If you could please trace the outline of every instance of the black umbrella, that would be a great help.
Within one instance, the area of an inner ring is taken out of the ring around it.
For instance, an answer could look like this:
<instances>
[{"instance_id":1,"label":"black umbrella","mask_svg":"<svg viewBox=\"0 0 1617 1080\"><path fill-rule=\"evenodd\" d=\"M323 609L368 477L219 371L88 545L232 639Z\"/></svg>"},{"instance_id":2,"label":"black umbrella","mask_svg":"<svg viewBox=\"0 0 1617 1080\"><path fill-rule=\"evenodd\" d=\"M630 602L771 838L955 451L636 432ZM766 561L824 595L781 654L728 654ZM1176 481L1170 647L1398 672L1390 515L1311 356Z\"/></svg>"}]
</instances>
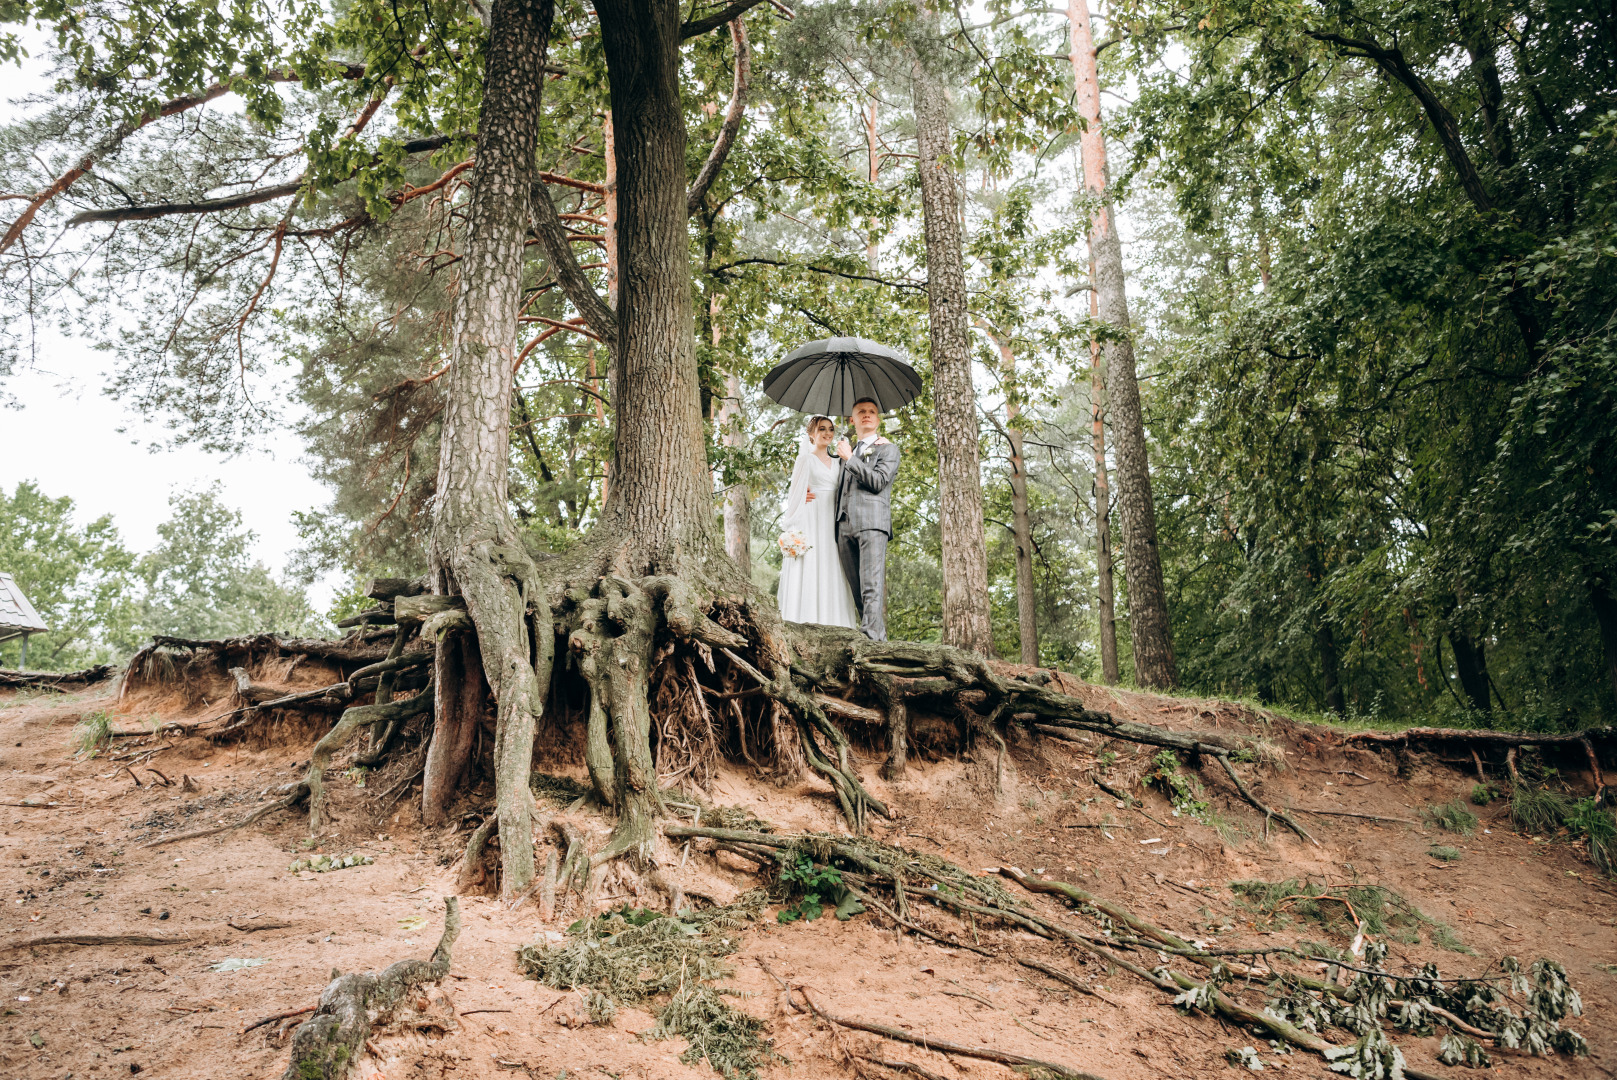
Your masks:
<instances>
[{"instance_id":1,"label":"black umbrella","mask_svg":"<svg viewBox=\"0 0 1617 1080\"><path fill-rule=\"evenodd\" d=\"M913 401L922 392L921 378L897 351L864 338L834 337L801 345L767 374L762 384L765 394L782 405L804 413L847 416L858 399L868 397L874 399L883 413L893 411Z\"/></svg>"}]
</instances>

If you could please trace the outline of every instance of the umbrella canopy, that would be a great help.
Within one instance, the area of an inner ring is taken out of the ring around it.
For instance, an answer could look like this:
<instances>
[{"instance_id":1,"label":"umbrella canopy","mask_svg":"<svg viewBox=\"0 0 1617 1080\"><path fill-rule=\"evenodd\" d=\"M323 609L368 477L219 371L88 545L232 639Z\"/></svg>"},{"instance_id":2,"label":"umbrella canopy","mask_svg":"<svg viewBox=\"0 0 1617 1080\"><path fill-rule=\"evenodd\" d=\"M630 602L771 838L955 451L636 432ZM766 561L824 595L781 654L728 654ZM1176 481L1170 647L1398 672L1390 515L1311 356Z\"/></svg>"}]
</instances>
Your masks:
<instances>
[{"instance_id":1,"label":"umbrella canopy","mask_svg":"<svg viewBox=\"0 0 1617 1080\"><path fill-rule=\"evenodd\" d=\"M873 398L882 412L890 412L911 402L922 392L921 378L897 351L872 341L854 337L834 337L801 345L768 373L763 382L764 393L783 406L805 413L846 417L859 398Z\"/></svg>"}]
</instances>

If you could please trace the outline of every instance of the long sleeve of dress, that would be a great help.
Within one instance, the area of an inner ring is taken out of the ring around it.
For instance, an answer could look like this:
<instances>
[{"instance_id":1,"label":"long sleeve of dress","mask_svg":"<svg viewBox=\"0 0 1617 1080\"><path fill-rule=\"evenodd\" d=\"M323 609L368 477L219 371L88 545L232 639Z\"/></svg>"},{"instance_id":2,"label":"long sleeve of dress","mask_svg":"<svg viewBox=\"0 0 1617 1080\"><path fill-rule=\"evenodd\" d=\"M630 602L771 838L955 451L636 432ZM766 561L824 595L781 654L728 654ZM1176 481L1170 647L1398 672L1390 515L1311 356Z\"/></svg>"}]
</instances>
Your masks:
<instances>
[{"instance_id":1,"label":"long sleeve of dress","mask_svg":"<svg viewBox=\"0 0 1617 1080\"><path fill-rule=\"evenodd\" d=\"M782 505L781 529L783 533L803 529L806 524L806 497L810 484L810 464L809 455L800 454L797 459L791 476L787 495Z\"/></svg>"}]
</instances>

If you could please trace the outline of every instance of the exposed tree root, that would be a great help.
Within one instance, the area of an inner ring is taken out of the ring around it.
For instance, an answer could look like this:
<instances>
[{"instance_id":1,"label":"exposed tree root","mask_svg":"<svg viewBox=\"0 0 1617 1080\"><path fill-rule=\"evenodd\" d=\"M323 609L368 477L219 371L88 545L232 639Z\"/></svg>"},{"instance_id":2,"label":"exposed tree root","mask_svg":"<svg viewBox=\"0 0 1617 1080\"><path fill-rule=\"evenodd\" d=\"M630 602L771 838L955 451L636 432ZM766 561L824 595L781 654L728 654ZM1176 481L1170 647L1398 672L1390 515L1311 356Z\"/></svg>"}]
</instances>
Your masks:
<instances>
[{"instance_id":1,"label":"exposed tree root","mask_svg":"<svg viewBox=\"0 0 1617 1080\"><path fill-rule=\"evenodd\" d=\"M1580 1037L1557 1026L1563 1011L1554 1003L1538 1013L1535 998L1548 1002L1567 993L1564 974L1556 964L1533 965L1540 988L1529 994L1522 1017L1493 1003L1504 1000L1471 990L1473 983L1489 987L1499 979L1444 979L1431 969L1401 977L1381 969L1341 963L1338 967L1358 973L1359 979L1348 986L1237 962L1230 957L1288 955L1304 963L1318 959L1314 954L1283 945L1221 950L1198 948L1111 901L1098 898L1068 883L1038 879L1004 868L1000 873L1032 891L1061 895L1101 924L1106 936L1083 933L1020 904L934 857L943 870L927 867L918 855L868 841L842 843L831 836L770 834L670 825L663 831L672 838L703 836L754 851L791 850L809 854L817 865L839 873L842 881L866 906L899 926L948 946L998 958L995 950L954 940L897 913L873 895L873 888L890 888L896 899L905 896L969 918L979 915L1071 945L1132 974L1164 992L1174 994L1176 1005L1206 1012L1338 1062L1346 1055L1394 1055L1381 1023L1421 1033L1433 1022L1447 1026L1453 1039L1487 1040L1504 1049L1526 1044L1546 1053L1551 1047L1577 1053L1586 1049ZM1233 978L1264 981L1280 994L1310 992L1321 996L1297 1015L1326 1016L1318 1001L1335 999L1349 1009L1348 1018L1332 1014L1331 1024L1357 1026L1365 1037L1351 1047L1336 1046L1286 1019L1286 1005L1280 1011L1251 1009L1219 988ZM1150 969L1122 954L1133 947L1181 957L1208 968L1208 976L1200 981L1162 964ZM956 1054L937 1041L825 1015L830 1021ZM1007 957L1083 992L1095 993L1074 977L1039 961ZM902 880L907 873L951 886L921 888ZM1438 1080L1438 1075L1405 1065L1402 1072L1414 1080ZM1117 934L1113 925L1126 926L1144 936Z\"/></svg>"},{"instance_id":2,"label":"exposed tree root","mask_svg":"<svg viewBox=\"0 0 1617 1080\"><path fill-rule=\"evenodd\" d=\"M1066 1080L1103 1080L1094 1074L1034 1058L988 1047L969 1046L922 1035L916 1035L898 1028L870 1022L831 1015L820 1008L810 996L806 986L782 983L788 994L799 993L810 1011L829 1024L875 1034L891 1040L918 1046L942 1053L991 1061L1012 1066L1044 1070ZM768 972L779 981L773 972Z\"/></svg>"},{"instance_id":3,"label":"exposed tree root","mask_svg":"<svg viewBox=\"0 0 1617 1080\"><path fill-rule=\"evenodd\" d=\"M308 784L302 781L286 785L281 789L284 793L282 797L257 808L235 823L204 828L157 839L141 845L146 848L153 848L177 842L221 834L248 826L277 811L291 808L308 796L309 790Z\"/></svg>"},{"instance_id":4,"label":"exposed tree root","mask_svg":"<svg viewBox=\"0 0 1617 1080\"><path fill-rule=\"evenodd\" d=\"M445 897L445 924L442 937L429 960L401 960L379 974L355 973L336 977L324 990L314 1016L297 1027L292 1038L291 1057L282 1080L339 1080L346 1076L375 1023L389 1016L413 989L425 983L440 981L449 971L452 947L461 928L456 897Z\"/></svg>"},{"instance_id":5,"label":"exposed tree root","mask_svg":"<svg viewBox=\"0 0 1617 1080\"><path fill-rule=\"evenodd\" d=\"M312 752L303 786L309 796L309 830L312 836L324 827L324 773L332 755L345 744L356 728L364 724L382 724L395 723L427 711L433 706L434 690L430 687L408 699L346 709L338 722L316 745Z\"/></svg>"}]
</instances>

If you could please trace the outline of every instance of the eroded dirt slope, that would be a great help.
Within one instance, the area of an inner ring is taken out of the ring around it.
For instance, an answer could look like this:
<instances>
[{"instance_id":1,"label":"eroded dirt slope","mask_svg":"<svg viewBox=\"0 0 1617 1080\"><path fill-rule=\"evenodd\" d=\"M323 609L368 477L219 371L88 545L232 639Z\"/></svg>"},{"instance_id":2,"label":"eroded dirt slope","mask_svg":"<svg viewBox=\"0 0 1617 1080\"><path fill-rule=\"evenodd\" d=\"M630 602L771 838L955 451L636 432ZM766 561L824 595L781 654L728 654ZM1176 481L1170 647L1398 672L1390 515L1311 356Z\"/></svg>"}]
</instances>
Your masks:
<instances>
[{"instance_id":1,"label":"eroded dirt slope","mask_svg":"<svg viewBox=\"0 0 1617 1080\"><path fill-rule=\"evenodd\" d=\"M230 747L180 733L117 740L96 758L75 759L69 737L80 717L106 709L120 731L208 716L208 701L119 700L109 691L0 698L0 864L7 903L0 924L0 1078L278 1076L287 1061L282 1022L242 1031L259 1018L312 1006L334 971L374 970L433 949L471 817L444 831L421 831L407 787L408 755L357 786L335 762L331 787L332 828L309 850L302 817L283 813L241 831L151 848L164 835L240 818L269 788L299 776L315 733L291 727ZM1160 793L1124 809L1087 779L1098 765L1116 786L1149 769L1149 751L1122 744L1014 741L997 794L992 753L914 761L908 779L885 785L869 760L863 774L902 816L876 826L881 840L937 854L977 872L1007 864L1067 879L1182 935L1230 947L1304 938L1347 944L1329 928L1264 914L1228 887L1240 880L1383 884L1432 920L1395 931L1389 964L1435 962L1446 972L1479 973L1504 954L1560 960L1583 995L1590 1060L1495 1055L1500 1078L1613 1076L1616 1047L1617 898L1568 844L1513 833L1502 807L1475 809L1483 828L1468 838L1420 824L1424 807L1469 795L1475 777L1429 757L1342 750L1314 732L1228 707L1079 687L1094 706L1165 726L1256 730L1283 748L1288 768L1263 778L1259 797L1286 807L1343 811L1403 821L1300 814L1318 848L1274 826L1265 840L1259 817L1210 771L1201 780L1225 831L1173 814ZM746 931L732 982L790 1064L768 1066L766 1078L890 1075L858 1061L857 1054L909 1062L940 1078L1011 1078L1006 1067L842 1031L787 1009L770 974L808 986L826 1010L963 1043L994 1046L1116 1079L1240 1075L1223 1059L1226 1049L1251 1045L1286 1075L1328 1076L1315 1057L1273 1054L1265 1040L1199 1015L1183 1016L1144 983L1027 933L962 924L929 909L918 914L937 930L1068 969L1103 995L1079 995L1020 966L894 933L872 915L780 925L768 916ZM654 1022L647 1012L625 1008L605 1027L585 1023L580 995L546 988L517 974L515 950L579 916L575 897L546 925L531 902L512 912L490 897L467 896L451 974L424 1011L438 1021L374 1038L354 1074L361 1077L714 1077L706 1064L682 1065L683 1042L637 1040ZM781 829L842 830L829 790L810 782L785 790L729 769L704 799L747 809ZM755 884L746 861L696 842L689 853L665 846L667 872L693 895L722 903ZM297 858L362 854L375 862L322 873L289 870ZM37 944L39 938L94 934L169 939L159 944ZM1411 1060L1431 1069L1437 1040L1399 1037ZM638 901L610 876L596 898L602 907ZM488 785L467 789L461 813L488 805ZM581 810L574 818L603 837L608 823ZM1454 862L1428 854L1436 844L1457 849ZM286 671L289 686L320 675Z\"/></svg>"}]
</instances>

